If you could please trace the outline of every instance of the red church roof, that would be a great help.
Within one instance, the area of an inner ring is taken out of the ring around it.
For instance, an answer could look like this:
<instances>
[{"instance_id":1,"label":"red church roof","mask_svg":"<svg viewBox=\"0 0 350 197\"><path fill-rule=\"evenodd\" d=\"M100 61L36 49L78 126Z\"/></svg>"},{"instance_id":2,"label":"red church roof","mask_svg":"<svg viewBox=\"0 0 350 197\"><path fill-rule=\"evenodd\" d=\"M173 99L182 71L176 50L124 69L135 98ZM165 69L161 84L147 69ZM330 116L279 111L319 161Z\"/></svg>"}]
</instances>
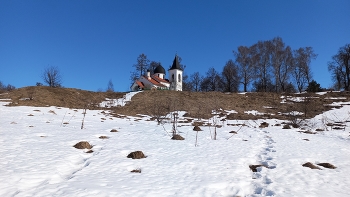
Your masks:
<instances>
[{"instance_id":1,"label":"red church roof","mask_svg":"<svg viewBox=\"0 0 350 197\"><path fill-rule=\"evenodd\" d=\"M145 77L145 78L153 84L157 86L166 87L155 80L154 79Z\"/></svg>"},{"instance_id":2,"label":"red church roof","mask_svg":"<svg viewBox=\"0 0 350 197\"><path fill-rule=\"evenodd\" d=\"M136 81L137 85L141 88L145 88L144 87L143 83L137 80Z\"/></svg>"},{"instance_id":3,"label":"red church roof","mask_svg":"<svg viewBox=\"0 0 350 197\"><path fill-rule=\"evenodd\" d=\"M169 83L170 82L166 80L159 77L155 75L151 77L153 78L153 79L159 82Z\"/></svg>"}]
</instances>

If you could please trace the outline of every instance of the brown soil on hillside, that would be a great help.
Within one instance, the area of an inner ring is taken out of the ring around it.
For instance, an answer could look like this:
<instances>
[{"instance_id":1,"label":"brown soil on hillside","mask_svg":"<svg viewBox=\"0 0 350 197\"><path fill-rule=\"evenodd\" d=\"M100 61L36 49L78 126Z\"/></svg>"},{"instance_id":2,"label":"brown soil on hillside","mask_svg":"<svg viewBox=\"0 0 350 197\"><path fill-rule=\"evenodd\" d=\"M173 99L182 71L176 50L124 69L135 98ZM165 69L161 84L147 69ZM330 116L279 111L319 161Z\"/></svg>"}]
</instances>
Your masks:
<instances>
[{"instance_id":1,"label":"brown soil on hillside","mask_svg":"<svg viewBox=\"0 0 350 197\"><path fill-rule=\"evenodd\" d=\"M212 110L219 109L217 113L228 119L246 119L269 118L287 118L289 112L294 111L303 112L308 119L331 109L328 105L336 101L349 101L350 92L335 92L324 95L312 94L313 93L303 94L289 94L267 93L248 93L244 94L232 93L210 92L196 92L156 91L145 91L134 96L129 104L123 107L115 108L114 112L118 114L128 115L145 114L156 116L159 114L163 115L168 112L177 110L188 112L187 116L195 118L207 118L211 117ZM283 99L289 97L309 97L303 102L297 102L287 99ZM263 114L257 115L244 113L244 111L256 110ZM239 113L230 113L223 110L234 110ZM328 98L339 98L337 99L330 99ZM286 113L285 115L280 113Z\"/></svg>"},{"instance_id":2,"label":"brown soil on hillside","mask_svg":"<svg viewBox=\"0 0 350 197\"><path fill-rule=\"evenodd\" d=\"M156 91L145 91L135 95L129 103L123 107L116 107L111 110L116 114L135 116L139 114L143 114L150 115L156 118L172 111L187 111L186 116L196 118L208 118L212 116L212 110L216 110L218 114L221 114L223 118L230 119L284 118L288 119L288 113L292 111L303 112L307 118L313 117L324 112L334 107L327 106L336 101L350 101L350 92L329 92L324 95L320 95L311 93L305 94L288 94L266 93L247 93L243 94L235 93L207 92L196 92ZM69 88L53 88L42 86L41 87L34 86L17 89L12 91L7 94L1 94L0 99L9 98L12 100L9 106L52 106L74 108L83 108L88 104L88 109L103 109L97 105L107 98L122 98L126 93L119 93L95 92ZM309 98L301 102L296 102L290 99L284 100L292 97ZM254 110L262 114L257 115L249 114L244 112ZM235 110L237 113L228 112L224 110ZM285 115L280 113L286 113Z\"/></svg>"},{"instance_id":3,"label":"brown soil on hillside","mask_svg":"<svg viewBox=\"0 0 350 197\"><path fill-rule=\"evenodd\" d=\"M78 89L68 88L53 88L45 86L31 86L17 89L12 91L7 94L1 94L0 99L11 99L9 106L34 106L38 107L47 106L52 106L74 108L80 109L86 106L90 109L99 109L98 104L102 102L106 98L122 98L125 93L103 92L95 92L82 90Z\"/></svg>"}]
</instances>

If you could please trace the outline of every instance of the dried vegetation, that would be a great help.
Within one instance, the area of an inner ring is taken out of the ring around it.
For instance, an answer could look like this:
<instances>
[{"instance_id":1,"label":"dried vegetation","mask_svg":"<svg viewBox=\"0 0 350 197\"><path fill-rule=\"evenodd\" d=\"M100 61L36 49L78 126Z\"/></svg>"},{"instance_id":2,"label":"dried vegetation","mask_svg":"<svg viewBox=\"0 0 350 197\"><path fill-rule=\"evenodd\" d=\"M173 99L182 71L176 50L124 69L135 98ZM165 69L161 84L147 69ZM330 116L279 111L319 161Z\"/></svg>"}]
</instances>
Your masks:
<instances>
[{"instance_id":1,"label":"dried vegetation","mask_svg":"<svg viewBox=\"0 0 350 197\"><path fill-rule=\"evenodd\" d=\"M241 94L233 93L209 92L151 91L145 91L135 95L132 100L123 107L116 107L112 108L115 116L125 115L136 116L139 114L149 115L160 121L163 116L174 108L172 104L176 103L177 107L176 111L187 111L186 116L199 119L202 118L206 119L212 116L212 110L223 109L218 113L227 120L238 119L244 120L249 119L253 120L264 118L290 119L291 122L297 121L296 117L305 118L313 117L337 106L330 105L334 100L329 98L337 98L337 101L350 101L350 92L329 92L324 95L320 95L311 93L305 94L285 94L268 92L268 93L257 92ZM10 106L52 106L82 109L86 108L91 109L100 109L99 104L107 98L122 98L126 93L102 92L95 92L69 88L53 88L42 86L34 86L16 89L6 94L1 95L0 99L11 99ZM304 115L290 116L292 111L302 112ZM244 112L255 110L259 112L255 115ZM227 112L227 110L234 110L238 113ZM339 129L335 125L334 129ZM176 101L172 102L175 98Z\"/></svg>"}]
</instances>

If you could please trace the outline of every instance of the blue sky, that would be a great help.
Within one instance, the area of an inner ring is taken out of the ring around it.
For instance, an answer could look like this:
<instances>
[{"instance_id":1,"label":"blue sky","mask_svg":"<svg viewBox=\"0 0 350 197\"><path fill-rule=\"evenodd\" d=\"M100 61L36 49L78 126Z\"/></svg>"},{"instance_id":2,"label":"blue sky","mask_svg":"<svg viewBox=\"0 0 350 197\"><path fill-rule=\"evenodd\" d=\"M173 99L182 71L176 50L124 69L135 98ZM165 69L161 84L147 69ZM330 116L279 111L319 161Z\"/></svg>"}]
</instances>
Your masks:
<instances>
[{"instance_id":1,"label":"blue sky","mask_svg":"<svg viewBox=\"0 0 350 197\"><path fill-rule=\"evenodd\" d=\"M185 71L188 75L197 71L204 75L211 66L221 71L227 60L234 58L232 51L241 45L249 46L261 40L268 40L278 36L293 49L310 45L319 56L311 63L314 79L324 87L330 87L332 81L327 69L327 63L339 48L350 42L350 0L296 0L292 1L276 0L243 1L237 0L223 1L166 1L162 0L138 1L111 1L71 0L49 1L45 0L21 1L0 0L0 81L18 87L31 86L43 81L40 76L46 66L58 66L63 76L63 86L95 91L99 89L106 90L109 79L113 81L115 91L128 91L130 86L130 74L139 54L145 53L150 60L160 61L166 69L171 65L176 51L182 58L182 63L187 66Z\"/></svg>"}]
</instances>

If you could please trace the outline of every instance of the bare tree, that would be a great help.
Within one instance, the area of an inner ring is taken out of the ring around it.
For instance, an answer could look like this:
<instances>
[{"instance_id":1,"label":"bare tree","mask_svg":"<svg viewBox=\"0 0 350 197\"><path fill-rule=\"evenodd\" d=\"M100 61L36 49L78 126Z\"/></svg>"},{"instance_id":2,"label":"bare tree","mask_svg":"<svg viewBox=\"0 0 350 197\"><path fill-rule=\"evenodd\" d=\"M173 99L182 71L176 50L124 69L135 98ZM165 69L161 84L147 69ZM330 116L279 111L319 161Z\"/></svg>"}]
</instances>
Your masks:
<instances>
[{"instance_id":1,"label":"bare tree","mask_svg":"<svg viewBox=\"0 0 350 197\"><path fill-rule=\"evenodd\" d=\"M220 77L218 72L216 71L214 67L210 67L206 73L206 76L204 80L202 81L203 85L203 88L204 88L204 83L206 87L207 85L207 91L220 91L220 83L221 77Z\"/></svg>"},{"instance_id":2,"label":"bare tree","mask_svg":"<svg viewBox=\"0 0 350 197\"><path fill-rule=\"evenodd\" d=\"M133 65L133 66L137 69L135 70L140 72L140 76L142 76L147 72L145 71L149 68L149 64L150 60L148 60L146 55L142 53L142 54L139 55L137 59L137 63Z\"/></svg>"},{"instance_id":3,"label":"bare tree","mask_svg":"<svg viewBox=\"0 0 350 197\"><path fill-rule=\"evenodd\" d=\"M347 91L350 89L350 44L346 44L346 45L340 48L337 54L332 57L332 61L328 63L328 69L332 74L333 81L335 82L338 89L343 88Z\"/></svg>"},{"instance_id":4,"label":"bare tree","mask_svg":"<svg viewBox=\"0 0 350 197\"><path fill-rule=\"evenodd\" d=\"M110 92L114 92L114 86L112 80L109 80L107 87L107 90L105 91Z\"/></svg>"},{"instance_id":5,"label":"bare tree","mask_svg":"<svg viewBox=\"0 0 350 197\"><path fill-rule=\"evenodd\" d=\"M284 92L286 91L286 87L288 83L289 74L292 70L293 69L292 58L292 52L290 47L289 46L285 46L285 44L280 37L275 37L271 42L271 53L272 57L271 57L273 72L275 79L275 91L278 92L282 91Z\"/></svg>"},{"instance_id":6,"label":"bare tree","mask_svg":"<svg viewBox=\"0 0 350 197\"><path fill-rule=\"evenodd\" d=\"M222 77L221 82L222 80L223 90L225 92L237 92L239 87L239 82L240 80L238 74L238 70L237 65L232 61L234 60L230 60L228 61L227 61L225 66L224 67L221 75Z\"/></svg>"},{"instance_id":7,"label":"bare tree","mask_svg":"<svg viewBox=\"0 0 350 197\"><path fill-rule=\"evenodd\" d=\"M0 81L0 93L8 91L11 91L16 89L15 86L14 86L10 84L6 85Z\"/></svg>"},{"instance_id":8,"label":"bare tree","mask_svg":"<svg viewBox=\"0 0 350 197\"><path fill-rule=\"evenodd\" d=\"M235 61L237 62L239 70L239 74L242 80L241 82L243 85L244 92L247 92L247 88L248 86L252 81L254 79L255 73L254 65L252 61L251 51L250 47L243 46L239 46L236 53L236 51L233 51L235 57Z\"/></svg>"},{"instance_id":9,"label":"bare tree","mask_svg":"<svg viewBox=\"0 0 350 197\"><path fill-rule=\"evenodd\" d=\"M271 78L271 64L270 57L271 41L259 41L259 42L251 47L252 53L252 59L256 69L256 76L257 78L256 83L261 83L257 86L262 87L257 90L260 91L267 92L268 90L268 83Z\"/></svg>"},{"instance_id":10,"label":"bare tree","mask_svg":"<svg viewBox=\"0 0 350 197\"><path fill-rule=\"evenodd\" d=\"M42 74L42 78L45 84L46 83L48 86L53 87L61 87L62 79L62 78L59 68L55 66L51 66L46 68L45 69Z\"/></svg>"},{"instance_id":11,"label":"bare tree","mask_svg":"<svg viewBox=\"0 0 350 197\"><path fill-rule=\"evenodd\" d=\"M311 82L312 78L311 70L310 65L312 59L316 59L317 55L313 51L312 47L302 47L297 50L294 51L293 63L293 67L294 71L292 75L293 75L295 81L299 92L303 91L310 82Z\"/></svg>"},{"instance_id":12,"label":"bare tree","mask_svg":"<svg viewBox=\"0 0 350 197\"><path fill-rule=\"evenodd\" d=\"M193 73L190 77L190 81L192 89L192 90L196 92L200 91L200 85L203 79L203 77L201 77L199 72L197 72Z\"/></svg>"},{"instance_id":13,"label":"bare tree","mask_svg":"<svg viewBox=\"0 0 350 197\"><path fill-rule=\"evenodd\" d=\"M136 80L140 77L136 71L132 71L130 74L130 78L131 84L132 85L135 81Z\"/></svg>"},{"instance_id":14,"label":"bare tree","mask_svg":"<svg viewBox=\"0 0 350 197\"><path fill-rule=\"evenodd\" d=\"M201 91L206 92L211 91L210 86L210 78L206 77L202 79L201 82L200 87Z\"/></svg>"},{"instance_id":15,"label":"bare tree","mask_svg":"<svg viewBox=\"0 0 350 197\"><path fill-rule=\"evenodd\" d=\"M336 90L340 90L341 88L345 87L345 84L347 84L345 78L346 80L346 70L345 68L341 66L341 64L338 59L333 56L333 57L331 62L328 62L328 70L331 74L332 78L332 80L334 83L334 87Z\"/></svg>"}]
</instances>

